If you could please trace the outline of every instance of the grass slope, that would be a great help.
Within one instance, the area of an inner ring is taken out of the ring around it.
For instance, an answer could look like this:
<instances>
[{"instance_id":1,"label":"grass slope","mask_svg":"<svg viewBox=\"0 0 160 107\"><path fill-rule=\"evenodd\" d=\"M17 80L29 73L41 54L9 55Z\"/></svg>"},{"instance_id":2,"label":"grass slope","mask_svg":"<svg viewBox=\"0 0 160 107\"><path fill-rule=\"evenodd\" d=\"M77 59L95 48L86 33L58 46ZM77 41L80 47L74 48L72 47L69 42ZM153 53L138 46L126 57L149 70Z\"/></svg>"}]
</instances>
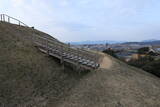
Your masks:
<instances>
[{"instance_id":1,"label":"grass slope","mask_svg":"<svg viewBox=\"0 0 160 107\"><path fill-rule=\"evenodd\" d=\"M111 67L107 69L101 69L94 71L82 76L72 73L76 71L73 71L68 68L64 68L67 73L63 71L62 67L56 61L56 60L38 51L33 45L31 41L33 32L32 30L24 27L18 27L18 26L5 23L0 23L0 107L64 107L160 107L160 79L146 72L130 66L125 64L120 61L108 56L112 63ZM38 31L34 31L34 33L44 36L49 36L46 34Z\"/></svg>"},{"instance_id":2,"label":"grass slope","mask_svg":"<svg viewBox=\"0 0 160 107\"><path fill-rule=\"evenodd\" d=\"M70 96L65 97L58 105L58 107L159 107L160 105L160 87L159 82L160 84L160 79L157 77L151 74L136 68L130 66L120 61L109 56L108 56L112 61L112 67L109 69L101 69L96 72L92 72L88 74L82 79L81 80L77 86L70 91ZM53 107L53 105L49 106Z\"/></svg>"},{"instance_id":3,"label":"grass slope","mask_svg":"<svg viewBox=\"0 0 160 107\"><path fill-rule=\"evenodd\" d=\"M52 58L42 53L34 47L31 41L30 40L32 32L33 31L29 29L24 27L19 27L15 25L11 25L6 23L0 23L0 107L4 107L2 106L9 107L40 107L48 102L49 98L56 102L59 99L65 95L65 92L68 92L74 85L78 80L80 76L74 75L72 75L68 73L64 73L64 72L61 66ZM41 32L36 31L37 34L47 35ZM65 70L69 72L71 70L66 68Z\"/></svg>"}]
</instances>

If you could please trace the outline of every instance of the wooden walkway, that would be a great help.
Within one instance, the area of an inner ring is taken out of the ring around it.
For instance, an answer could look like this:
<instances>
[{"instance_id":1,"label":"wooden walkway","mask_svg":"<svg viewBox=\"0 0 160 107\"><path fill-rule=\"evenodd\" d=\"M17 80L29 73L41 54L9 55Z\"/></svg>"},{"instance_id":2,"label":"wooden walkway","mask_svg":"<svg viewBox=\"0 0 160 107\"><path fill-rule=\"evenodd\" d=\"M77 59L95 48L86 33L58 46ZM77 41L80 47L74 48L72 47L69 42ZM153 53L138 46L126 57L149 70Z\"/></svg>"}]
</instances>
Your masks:
<instances>
[{"instance_id":1,"label":"wooden walkway","mask_svg":"<svg viewBox=\"0 0 160 107\"><path fill-rule=\"evenodd\" d=\"M100 55L83 49L71 47L70 44L65 44L53 38L45 36L41 36L37 34L34 33L33 35L33 39L32 39L35 44L40 50L41 51L47 54L57 58L60 59L61 63L66 62L70 63L71 64L76 65L76 66L85 68L90 69L97 69L99 66L99 60L101 56ZM27 25L17 19L14 18L4 14L0 14L0 19L1 21L11 23L11 20L14 20L15 23L15 21L18 22L13 24L17 24L21 26L25 26L28 27Z\"/></svg>"}]
</instances>

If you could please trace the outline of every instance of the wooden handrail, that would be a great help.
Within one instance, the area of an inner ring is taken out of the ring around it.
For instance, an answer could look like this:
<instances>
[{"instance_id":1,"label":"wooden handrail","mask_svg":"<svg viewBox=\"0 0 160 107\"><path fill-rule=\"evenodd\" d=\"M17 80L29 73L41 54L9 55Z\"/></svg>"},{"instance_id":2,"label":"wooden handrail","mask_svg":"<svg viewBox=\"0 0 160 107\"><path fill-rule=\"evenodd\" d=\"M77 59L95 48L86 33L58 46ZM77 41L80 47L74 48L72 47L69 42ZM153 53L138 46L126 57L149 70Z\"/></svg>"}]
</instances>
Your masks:
<instances>
[{"instance_id":1,"label":"wooden handrail","mask_svg":"<svg viewBox=\"0 0 160 107\"><path fill-rule=\"evenodd\" d=\"M49 47L53 47L55 45L57 49L61 50L61 47L63 47L63 51L67 51L69 53L80 56L81 57L92 61L97 62L98 56L96 53L93 53L89 51L80 49L81 48L77 49L79 48L72 48L63 43L56 40L52 40L48 38L40 36L41 35L35 35L34 34L35 38L39 39L38 42L42 41L40 42L47 41ZM69 52L68 50L69 48Z\"/></svg>"},{"instance_id":2,"label":"wooden handrail","mask_svg":"<svg viewBox=\"0 0 160 107\"><path fill-rule=\"evenodd\" d=\"M57 40L53 38L48 38L50 37L40 35L33 33L33 35L32 35L34 40L32 41L35 43L38 45L39 45L47 50L54 49L55 51L55 49L59 50L61 59L63 62L63 55L61 54L65 53L75 56L79 57L79 58L87 60L92 61L96 64L98 64L98 60L100 56L100 55L97 54L93 52L79 48L74 48L69 46L71 45L68 45ZM28 27L28 26L19 20L15 18L9 16L5 14L0 14L0 21L5 22L11 23L11 20L17 21L19 26L22 26L20 25L27 27Z\"/></svg>"},{"instance_id":3,"label":"wooden handrail","mask_svg":"<svg viewBox=\"0 0 160 107\"><path fill-rule=\"evenodd\" d=\"M0 21L2 21L6 22L11 23L11 19L18 22L18 25L21 26L21 25L24 26L28 27L28 25L24 24L24 23L17 19L12 17L5 14L0 14L0 18L1 16Z\"/></svg>"}]
</instances>

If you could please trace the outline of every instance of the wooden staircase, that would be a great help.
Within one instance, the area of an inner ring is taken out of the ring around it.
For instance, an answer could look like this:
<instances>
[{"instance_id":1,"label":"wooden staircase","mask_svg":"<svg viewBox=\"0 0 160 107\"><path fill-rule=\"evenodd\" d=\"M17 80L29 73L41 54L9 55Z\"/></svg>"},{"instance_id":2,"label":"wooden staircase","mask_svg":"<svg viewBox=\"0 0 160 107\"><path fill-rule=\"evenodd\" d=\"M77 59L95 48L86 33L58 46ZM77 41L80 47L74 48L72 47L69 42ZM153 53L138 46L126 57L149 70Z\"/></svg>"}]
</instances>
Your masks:
<instances>
[{"instance_id":1,"label":"wooden staircase","mask_svg":"<svg viewBox=\"0 0 160 107\"><path fill-rule=\"evenodd\" d=\"M17 19L14 18L4 14L0 14L0 21L5 22L11 23L14 24L18 24L20 26L24 26L29 28L33 30L33 35L32 39L34 43L39 49L41 51L47 54L57 58L60 59L62 64L65 62L75 65L79 67L82 67L88 69L97 69L99 66L99 59L102 57L98 54L97 53L82 49L69 46L71 45L69 44L65 44L51 37L47 36L41 36L35 33L34 34L34 29L29 27L25 24ZM15 20L13 21L18 23L13 23L10 21Z\"/></svg>"}]
</instances>

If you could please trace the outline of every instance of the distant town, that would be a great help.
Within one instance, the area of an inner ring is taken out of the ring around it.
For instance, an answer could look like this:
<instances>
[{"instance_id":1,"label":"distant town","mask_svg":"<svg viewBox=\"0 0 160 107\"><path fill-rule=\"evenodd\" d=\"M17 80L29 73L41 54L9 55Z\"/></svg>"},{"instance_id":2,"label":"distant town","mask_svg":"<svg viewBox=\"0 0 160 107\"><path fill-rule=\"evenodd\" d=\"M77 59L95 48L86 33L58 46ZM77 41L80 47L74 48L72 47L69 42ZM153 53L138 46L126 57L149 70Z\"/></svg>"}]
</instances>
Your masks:
<instances>
[{"instance_id":1,"label":"distant town","mask_svg":"<svg viewBox=\"0 0 160 107\"><path fill-rule=\"evenodd\" d=\"M152 40L154 41L150 41L136 42L129 42L119 43L111 44L107 43L103 44L86 44L74 45L75 47L92 50L103 51L107 49L112 50L115 52L116 56L118 56L118 58L123 60L127 62L134 59L138 60L136 59L143 57L147 55L151 55L154 56L155 59L160 59L160 40ZM142 48L149 48L142 53L138 53L138 50Z\"/></svg>"}]
</instances>

